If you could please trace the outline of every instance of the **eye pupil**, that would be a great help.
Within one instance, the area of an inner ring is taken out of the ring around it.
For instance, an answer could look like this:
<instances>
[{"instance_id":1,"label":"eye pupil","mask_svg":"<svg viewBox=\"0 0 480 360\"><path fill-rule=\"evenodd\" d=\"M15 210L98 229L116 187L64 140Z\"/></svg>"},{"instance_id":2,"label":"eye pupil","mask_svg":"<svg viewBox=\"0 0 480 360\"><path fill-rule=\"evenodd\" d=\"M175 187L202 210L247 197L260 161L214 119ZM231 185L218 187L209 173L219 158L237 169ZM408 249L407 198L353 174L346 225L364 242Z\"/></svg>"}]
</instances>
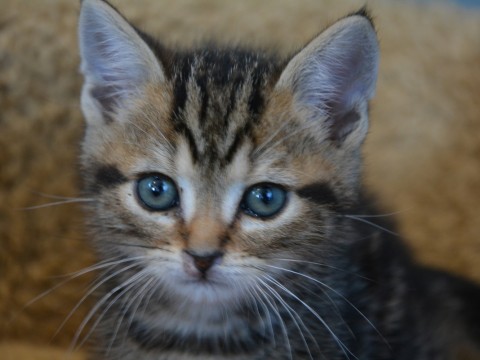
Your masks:
<instances>
[{"instance_id":1,"label":"eye pupil","mask_svg":"<svg viewBox=\"0 0 480 360\"><path fill-rule=\"evenodd\" d=\"M266 183L268 184L258 184L251 187L245 192L243 201L242 202L242 207L247 214L255 217L266 218L270 217L278 213L284 206L286 202L286 191L281 187L277 185Z\"/></svg>"},{"instance_id":2,"label":"eye pupil","mask_svg":"<svg viewBox=\"0 0 480 360\"><path fill-rule=\"evenodd\" d=\"M268 187L264 187L266 188L260 188L253 190L254 194L254 195L257 199L261 201L267 205L272 202L273 196L273 194L270 188Z\"/></svg>"},{"instance_id":3,"label":"eye pupil","mask_svg":"<svg viewBox=\"0 0 480 360\"><path fill-rule=\"evenodd\" d=\"M137 183L137 194L141 204L149 210L158 211L165 211L177 205L178 201L178 192L174 183L171 179L164 175L149 175L138 180Z\"/></svg>"},{"instance_id":4,"label":"eye pupil","mask_svg":"<svg viewBox=\"0 0 480 360\"><path fill-rule=\"evenodd\" d=\"M156 179L155 177L155 179L148 183L148 185L154 197L158 197L162 194L168 190L168 185L164 182L158 180L160 179Z\"/></svg>"}]
</instances>

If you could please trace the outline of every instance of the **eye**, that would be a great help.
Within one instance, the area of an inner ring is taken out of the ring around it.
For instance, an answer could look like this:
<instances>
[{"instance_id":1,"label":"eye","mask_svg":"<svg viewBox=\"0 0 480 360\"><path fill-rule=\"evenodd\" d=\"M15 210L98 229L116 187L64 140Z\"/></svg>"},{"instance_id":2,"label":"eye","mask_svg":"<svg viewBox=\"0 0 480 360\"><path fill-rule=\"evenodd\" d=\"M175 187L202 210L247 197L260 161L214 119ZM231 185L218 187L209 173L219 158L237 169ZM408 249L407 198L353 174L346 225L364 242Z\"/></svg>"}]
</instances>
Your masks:
<instances>
[{"instance_id":1,"label":"eye","mask_svg":"<svg viewBox=\"0 0 480 360\"><path fill-rule=\"evenodd\" d=\"M285 205L287 198L286 191L278 185L267 183L252 185L244 194L241 206L245 213L254 217L267 218L276 215Z\"/></svg>"},{"instance_id":2,"label":"eye","mask_svg":"<svg viewBox=\"0 0 480 360\"><path fill-rule=\"evenodd\" d=\"M136 188L138 198L147 209L153 211L165 211L178 205L179 198L177 189L173 181L165 175L157 174L153 175L149 175L142 178L137 181Z\"/></svg>"}]
</instances>

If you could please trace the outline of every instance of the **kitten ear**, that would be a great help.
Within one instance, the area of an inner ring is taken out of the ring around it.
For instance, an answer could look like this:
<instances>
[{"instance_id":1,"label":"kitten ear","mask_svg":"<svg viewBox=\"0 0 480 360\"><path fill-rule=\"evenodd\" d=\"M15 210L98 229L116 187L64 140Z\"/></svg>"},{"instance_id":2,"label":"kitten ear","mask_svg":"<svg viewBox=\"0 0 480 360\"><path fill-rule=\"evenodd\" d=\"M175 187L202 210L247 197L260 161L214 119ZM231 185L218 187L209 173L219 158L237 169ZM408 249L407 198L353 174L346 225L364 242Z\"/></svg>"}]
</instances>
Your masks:
<instances>
[{"instance_id":1,"label":"kitten ear","mask_svg":"<svg viewBox=\"0 0 480 360\"><path fill-rule=\"evenodd\" d=\"M82 109L86 118L89 123L102 123L110 121L129 98L139 93L147 82L164 82L164 73L161 65L152 51L134 28L111 6L107 2L100 0L82 0L79 24L79 42L81 58L81 70L85 79L82 95Z\"/></svg>"},{"instance_id":2,"label":"kitten ear","mask_svg":"<svg viewBox=\"0 0 480 360\"><path fill-rule=\"evenodd\" d=\"M314 39L289 62L280 77L276 87L280 89L288 89L293 92L295 104L308 111L308 115L314 121L321 121L326 133L326 137L337 144L348 142L355 146L360 145L368 129L368 119L367 115L368 101L374 94L377 75L378 61L378 43L372 22L364 10L357 14L341 19Z\"/></svg>"}]
</instances>

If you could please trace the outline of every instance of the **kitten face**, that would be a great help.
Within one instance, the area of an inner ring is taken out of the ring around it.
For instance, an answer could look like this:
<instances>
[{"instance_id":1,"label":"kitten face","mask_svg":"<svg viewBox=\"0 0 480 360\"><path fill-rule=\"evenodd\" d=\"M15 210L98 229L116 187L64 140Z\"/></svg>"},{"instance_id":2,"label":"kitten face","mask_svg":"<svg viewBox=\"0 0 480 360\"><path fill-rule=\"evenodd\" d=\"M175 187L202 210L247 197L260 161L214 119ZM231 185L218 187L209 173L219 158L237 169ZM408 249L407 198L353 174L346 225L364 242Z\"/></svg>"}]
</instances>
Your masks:
<instances>
[{"instance_id":1,"label":"kitten face","mask_svg":"<svg viewBox=\"0 0 480 360\"><path fill-rule=\"evenodd\" d=\"M302 252L306 247L309 234L315 234L314 247L322 247L319 231L328 224L329 204L319 205L302 197L297 193L312 183L324 183L332 177L330 164L318 153L320 147L312 140L308 149L308 135L304 124L290 125L284 130L270 125L292 113L291 100L286 104L277 104L287 97L265 88L266 97L262 119L252 119L251 113L244 110L248 105L249 96L243 97L245 90L219 88L218 92L229 92L236 101L229 115L236 125L206 126L220 117L213 111L223 105L213 98L205 108L213 115L204 117L203 130L198 123L198 113L202 105L194 91L190 91L183 113L187 114L181 120L193 139L164 125L171 122L172 102L157 103L154 99L138 99L139 107L123 114L125 122L112 124L90 136L101 144L97 149L85 143L85 152L94 150L85 160L93 176L90 187L98 189L99 204L96 210L103 220L99 230L114 242L151 247L145 248L119 247L114 253L125 252L125 256L145 256L144 263L149 272L167 286L170 295L200 303L235 301L249 293L263 272L276 272L265 265L275 265L275 258L297 258L296 252ZM169 178L178 192L178 204L162 212L146 207L138 193L139 180L152 175L163 175ZM258 184L269 184L277 186L285 193L285 203L277 213L265 218L248 212L244 207L243 201L248 189ZM187 250L201 254L222 253L205 275L195 268L193 258L187 254ZM123 181L116 186L102 179L109 166L117 169ZM298 151L289 140L289 132L296 132L295 138L305 137L305 148ZM303 219L313 216L318 219L307 225ZM111 256L112 249L109 245L104 256ZM244 125L249 123L250 129L246 130ZM99 164L93 168L88 164ZM284 99L275 99L275 95Z\"/></svg>"},{"instance_id":2,"label":"kitten face","mask_svg":"<svg viewBox=\"0 0 480 360\"><path fill-rule=\"evenodd\" d=\"M82 157L87 192L97 200L91 207L90 223L96 248L104 259L126 259L128 266L119 273L117 283L138 290L133 284L137 280L152 289L150 297L167 304L178 325L181 314L196 312L194 317L218 317L218 308L235 309L254 302L280 278L285 283L299 262L328 263L338 247L347 240L338 230L339 209L355 202L357 195L360 147L367 128L367 101L372 96L376 77L377 53L375 34L368 19L359 15L342 20L315 39L287 63L277 62L262 55L233 50L202 50L179 54L155 46L149 38L142 36L105 2L94 0L84 0L80 21L80 41L85 82L81 105L88 123ZM205 313L191 310L196 309L211 309Z\"/></svg>"}]
</instances>

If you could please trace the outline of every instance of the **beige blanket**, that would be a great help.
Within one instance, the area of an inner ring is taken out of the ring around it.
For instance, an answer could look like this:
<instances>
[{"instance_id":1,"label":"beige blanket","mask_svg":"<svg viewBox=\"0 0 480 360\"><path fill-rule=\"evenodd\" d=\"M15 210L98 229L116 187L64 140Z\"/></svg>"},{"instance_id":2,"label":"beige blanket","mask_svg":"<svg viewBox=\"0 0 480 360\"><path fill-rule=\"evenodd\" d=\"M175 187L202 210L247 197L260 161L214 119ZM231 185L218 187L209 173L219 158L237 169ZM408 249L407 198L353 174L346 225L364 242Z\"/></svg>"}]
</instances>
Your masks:
<instances>
[{"instance_id":1,"label":"beige blanket","mask_svg":"<svg viewBox=\"0 0 480 360\"><path fill-rule=\"evenodd\" d=\"M62 200L57 197L78 197L78 146L83 127L78 98L81 79L78 73L78 54L76 44L76 24L79 1L65 0L1 0L0 16L0 359L61 359L93 301L89 298L72 312L93 277L83 275L55 289L65 278L59 277L95 263L85 239L81 209L76 203L29 210L24 208ZM366 181L372 192L378 195L387 212L394 212L399 221L399 231L407 239L421 261L459 273L480 281L480 222L478 216L480 199L480 11L468 12L434 2L427 6L414 5L408 1L368 1L378 29L382 54L377 96L371 105L372 129L366 148ZM330 22L362 6L365 0L301 0L227 1L223 0L133 1L124 0L113 2L142 28L156 34L167 43L190 44L203 38L275 48L284 54L300 46ZM30 304L31 299L50 289L49 293Z\"/></svg>"}]
</instances>

